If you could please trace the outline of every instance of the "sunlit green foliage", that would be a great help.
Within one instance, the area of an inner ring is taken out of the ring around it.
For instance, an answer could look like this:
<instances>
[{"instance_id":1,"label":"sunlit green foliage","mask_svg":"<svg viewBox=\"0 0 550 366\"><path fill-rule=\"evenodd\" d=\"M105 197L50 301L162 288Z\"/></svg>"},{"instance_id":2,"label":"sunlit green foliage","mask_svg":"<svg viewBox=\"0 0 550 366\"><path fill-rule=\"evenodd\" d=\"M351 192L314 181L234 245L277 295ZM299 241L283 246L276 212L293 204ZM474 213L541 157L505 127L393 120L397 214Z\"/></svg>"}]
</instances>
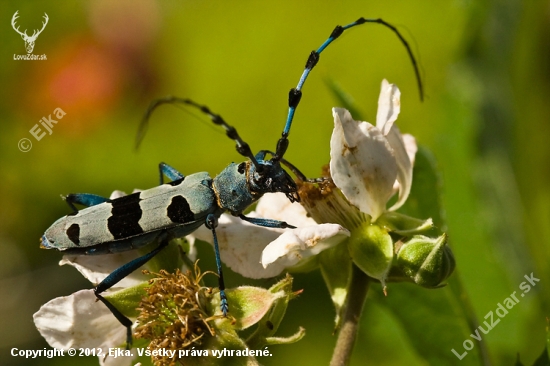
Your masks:
<instances>
[{"instance_id":1,"label":"sunlit green foliage","mask_svg":"<svg viewBox=\"0 0 550 366\"><path fill-rule=\"evenodd\" d=\"M72 365L74 358L29 360L8 356L11 348L39 349L47 346L31 323L31 316L46 300L91 286L72 268L59 268L60 253L38 249L38 238L53 221L70 211L58 195L74 192L88 192L107 196L116 189L150 188L158 183L158 162L165 161L186 174L205 170L214 175L230 162L241 160L232 143L199 113L166 106L154 114L147 136L138 153L132 148L139 121L151 99L170 94L192 98L224 116L254 149L274 149L286 118L288 89L296 85L308 53L322 43L336 24L349 23L359 17L380 17L403 29L421 63L426 90L425 103L419 101L412 67L404 49L392 33L376 25L365 25L347 33L325 52L309 79L290 136L287 158L309 176L316 176L329 159L329 140L332 129L331 107L338 105L325 81L334 81L351 96L368 122L376 118L365 111L375 111L380 82L384 77L401 88L403 108L399 120L400 131L411 133L433 153L442 179L442 216L436 225L445 223L457 265L456 274L469 298L467 305L480 323L532 273L542 280L483 338L493 364L513 364L519 351L523 363L530 366L546 346L545 320L550 306L550 169L548 102L550 98L550 25L547 2L503 1L298 1L238 2L212 1L159 2L145 1L62 1L5 1L0 6L2 19L0 116L0 267L2 323L0 334L0 364ZM461 343L445 344L456 336L433 334L411 342L410 332L442 319L426 310L443 299L425 304L442 293L396 283L385 300L378 285L372 285L364 314L352 365L362 365L365 359L376 365L427 365L440 353L451 357L451 348L463 350ZM295 276L294 288L305 290L290 306L280 332L291 335L299 324L307 329L306 338L280 352L273 346L271 359L261 359L266 364L327 365L334 344L332 303L319 273ZM50 22L36 41L34 54L47 54L47 61L14 61L12 54L25 54L24 43L8 22L18 9L21 29L38 27L45 11ZM39 142L28 131L58 107L67 113ZM404 321L379 303L383 300L416 310ZM202 269L215 268L210 246L199 247ZM27 153L16 148L21 138L30 138L34 147ZM234 286L251 282L227 272L226 282ZM456 364L480 364L471 353ZM97 358L78 358L79 364L97 364ZM474 340L476 353L481 345Z\"/></svg>"}]
</instances>

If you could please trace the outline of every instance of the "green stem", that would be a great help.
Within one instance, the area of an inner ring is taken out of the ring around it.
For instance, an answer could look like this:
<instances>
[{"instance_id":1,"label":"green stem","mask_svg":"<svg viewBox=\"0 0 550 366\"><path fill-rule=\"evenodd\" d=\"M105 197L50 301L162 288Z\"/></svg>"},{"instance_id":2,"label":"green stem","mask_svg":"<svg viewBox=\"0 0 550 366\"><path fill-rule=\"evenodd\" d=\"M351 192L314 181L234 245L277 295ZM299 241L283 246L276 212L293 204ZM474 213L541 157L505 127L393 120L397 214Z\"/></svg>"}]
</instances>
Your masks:
<instances>
[{"instance_id":1,"label":"green stem","mask_svg":"<svg viewBox=\"0 0 550 366\"><path fill-rule=\"evenodd\" d=\"M356 266L352 264L352 272L342 316L342 321L333 355L331 361L330 366L343 366L348 365L352 352L359 327L359 322L369 285L369 277Z\"/></svg>"}]
</instances>

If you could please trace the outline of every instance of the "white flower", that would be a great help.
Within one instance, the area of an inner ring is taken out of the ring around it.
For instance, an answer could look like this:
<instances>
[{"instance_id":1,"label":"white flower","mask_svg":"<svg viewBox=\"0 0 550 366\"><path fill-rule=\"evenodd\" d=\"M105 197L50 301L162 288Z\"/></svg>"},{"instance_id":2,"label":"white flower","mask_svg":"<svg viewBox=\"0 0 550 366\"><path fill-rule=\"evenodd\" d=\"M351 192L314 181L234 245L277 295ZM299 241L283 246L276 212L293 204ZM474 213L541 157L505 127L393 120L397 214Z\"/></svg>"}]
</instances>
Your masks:
<instances>
[{"instance_id":1,"label":"white flower","mask_svg":"<svg viewBox=\"0 0 550 366\"><path fill-rule=\"evenodd\" d=\"M93 289L78 291L68 296L55 298L43 305L33 316L37 329L51 347L66 350L74 348L102 349L102 356L98 356L100 365L113 366L121 366L130 365L134 357L119 357L115 358L106 356L109 352L109 348L123 347L126 342L126 330L102 302L97 301ZM74 266L92 283L97 284L115 269L135 258L135 253L119 253L102 256L100 261L97 256L83 256L65 255L59 265L68 264ZM117 290L135 285L148 280L140 271L136 271L117 284ZM132 353L136 353L135 348Z\"/></svg>"},{"instance_id":2,"label":"white flower","mask_svg":"<svg viewBox=\"0 0 550 366\"><path fill-rule=\"evenodd\" d=\"M51 347L64 350L85 348L97 350L99 347L104 355L98 358L100 365L117 366L131 365L133 357L108 357L109 348L120 347L126 340L126 331L107 308L101 302L97 302L93 290L82 290L68 296L56 298L43 305L38 312L34 314L34 320L36 327Z\"/></svg>"},{"instance_id":3,"label":"white flower","mask_svg":"<svg viewBox=\"0 0 550 366\"><path fill-rule=\"evenodd\" d=\"M333 109L335 127L331 139L331 159L330 166L331 176L335 184L342 192L349 202L355 206L362 212L371 216L374 222L386 210L386 204L393 195L398 187L399 193L398 199L389 210L393 211L401 207L409 195L412 182L412 174L413 160L417 149L415 139L409 135L402 136L394 123L400 111L400 91L396 86L383 80L379 99L376 126L366 122L355 121L347 110L340 108Z\"/></svg>"},{"instance_id":4,"label":"white flower","mask_svg":"<svg viewBox=\"0 0 550 366\"><path fill-rule=\"evenodd\" d=\"M412 219L396 213L388 213L401 207L408 197L411 188L414 157L417 149L414 138L409 135L402 136L394 123L400 111L400 93L397 87L383 79L379 101L376 126L366 122L355 121L347 110L340 108L333 108L334 126L331 142L330 180L325 187L305 184L301 194L302 202L311 216L318 222L337 222L351 231L351 239L346 243L349 254L354 263L370 277L378 279L384 285L392 264L394 255L394 246L388 231L398 229L392 227L396 219L412 224L412 231L431 226L431 220L424 221ZM396 192L399 192L396 202L387 210L387 203Z\"/></svg>"},{"instance_id":5,"label":"white flower","mask_svg":"<svg viewBox=\"0 0 550 366\"><path fill-rule=\"evenodd\" d=\"M297 229L272 229L257 226L225 214L220 217L217 233L222 261L234 271L251 278L264 278L276 276L289 267L299 266L322 251L338 244L350 236L349 231L365 222L373 222L385 212L388 200L398 191L398 199L389 210L396 210L404 203L409 194L412 182L412 167L417 147L413 136L407 135L402 136L394 123L400 111L400 93L398 88L384 79L380 95L376 126L363 122L354 121L347 109L333 108L335 126L331 140L331 154L330 171L333 182L346 198L338 194L332 195L330 206L319 202L302 202L308 210L296 203L290 203L283 194L267 194L259 200L256 210L247 216L281 220L297 227ZM212 243L212 233L204 227L192 234L197 238Z\"/></svg>"},{"instance_id":6,"label":"white flower","mask_svg":"<svg viewBox=\"0 0 550 366\"><path fill-rule=\"evenodd\" d=\"M304 208L299 203L291 203L282 192L264 195L259 201L255 211L248 213L248 217L260 217L285 221L297 227L296 229L276 229L257 226L227 214L221 216L216 230L220 249L221 260L234 271L248 278L268 278L276 276L283 272L287 267L292 266L317 254L323 250L336 245L346 239L350 235L348 230L337 224L318 224L312 219L308 217ZM204 227L197 229L191 236L212 244L212 232Z\"/></svg>"}]
</instances>

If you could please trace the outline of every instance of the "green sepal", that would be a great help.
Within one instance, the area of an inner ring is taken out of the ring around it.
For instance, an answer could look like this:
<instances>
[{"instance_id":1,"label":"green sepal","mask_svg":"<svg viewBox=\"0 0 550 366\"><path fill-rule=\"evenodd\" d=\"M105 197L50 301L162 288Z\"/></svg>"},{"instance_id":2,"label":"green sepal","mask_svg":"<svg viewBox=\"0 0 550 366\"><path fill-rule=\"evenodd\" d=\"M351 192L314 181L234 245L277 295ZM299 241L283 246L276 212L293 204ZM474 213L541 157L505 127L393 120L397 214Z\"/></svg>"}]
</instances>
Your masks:
<instances>
[{"instance_id":1,"label":"green sepal","mask_svg":"<svg viewBox=\"0 0 550 366\"><path fill-rule=\"evenodd\" d=\"M226 291L228 302L231 306L231 314L236 320L233 328L240 330L245 329L259 322L270 309L275 301L286 295L281 291L276 293L272 293L268 290L262 288L249 286L240 286L240 287Z\"/></svg>"},{"instance_id":2,"label":"green sepal","mask_svg":"<svg viewBox=\"0 0 550 366\"><path fill-rule=\"evenodd\" d=\"M377 220L375 223L385 228L389 231L404 236L410 236L428 232L434 228L433 222L431 218L424 220L414 218L400 213L390 211L383 213Z\"/></svg>"},{"instance_id":3,"label":"green sepal","mask_svg":"<svg viewBox=\"0 0 550 366\"><path fill-rule=\"evenodd\" d=\"M348 246L349 252L353 261L364 273L373 278L377 279L384 285L393 260L393 242L391 237L385 229L377 225L364 224L353 230L348 241Z\"/></svg>"},{"instance_id":4,"label":"green sepal","mask_svg":"<svg viewBox=\"0 0 550 366\"><path fill-rule=\"evenodd\" d=\"M289 301L296 297L298 294L292 291L293 278L288 274L286 277L271 287L268 291L278 298L273 303L269 310L258 323L257 327L254 332L250 335L246 342L250 348L257 348L273 344L287 344L297 342L305 335L305 331L301 328L293 335L289 337L272 337L277 331L284 317Z\"/></svg>"},{"instance_id":5,"label":"green sepal","mask_svg":"<svg viewBox=\"0 0 550 366\"><path fill-rule=\"evenodd\" d=\"M295 343L299 341L304 337L306 333L305 328L301 327L299 327L298 331L294 334L292 336L286 337L268 337L265 339L266 343L266 345L283 345Z\"/></svg>"},{"instance_id":6,"label":"green sepal","mask_svg":"<svg viewBox=\"0 0 550 366\"><path fill-rule=\"evenodd\" d=\"M336 311L335 322L335 328L338 328L340 324L341 314L344 303L347 296L347 290L351 272L352 264L346 243L340 243L342 244L321 252L318 256L322 275L329 292Z\"/></svg>"},{"instance_id":7,"label":"green sepal","mask_svg":"<svg viewBox=\"0 0 550 366\"><path fill-rule=\"evenodd\" d=\"M293 266L286 268L287 271L291 273L306 273L311 272L317 269L319 266L318 256L315 255L310 257L303 259L297 264Z\"/></svg>"},{"instance_id":8,"label":"green sepal","mask_svg":"<svg viewBox=\"0 0 550 366\"><path fill-rule=\"evenodd\" d=\"M146 280L138 285L126 288L103 296L113 305L125 316L131 318L135 318L139 315L139 311L137 309L143 297L147 295L146 288L150 285Z\"/></svg>"}]
</instances>

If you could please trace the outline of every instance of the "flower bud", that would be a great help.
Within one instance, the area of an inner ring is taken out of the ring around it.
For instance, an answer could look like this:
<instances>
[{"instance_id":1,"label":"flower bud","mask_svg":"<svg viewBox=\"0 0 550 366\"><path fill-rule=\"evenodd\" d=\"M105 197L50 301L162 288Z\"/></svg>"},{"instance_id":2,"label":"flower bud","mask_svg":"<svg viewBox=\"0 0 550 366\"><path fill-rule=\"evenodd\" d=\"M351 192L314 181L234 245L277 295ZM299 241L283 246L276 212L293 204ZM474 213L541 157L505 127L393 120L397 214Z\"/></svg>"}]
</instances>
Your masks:
<instances>
[{"instance_id":1,"label":"flower bud","mask_svg":"<svg viewBox=\"0 0 550 366\"><path fill-rule=\"evenodd\" d=\"M413 237L409 241L402 245L397 254L397 267L417 284L424 287L430 288L441 287L443 281L449 277L453 271L455 266L455 260L451 250L447 245L447 235L444 234L437 238L431 238L419 235Z\"/></svg>"}]
</instances>

